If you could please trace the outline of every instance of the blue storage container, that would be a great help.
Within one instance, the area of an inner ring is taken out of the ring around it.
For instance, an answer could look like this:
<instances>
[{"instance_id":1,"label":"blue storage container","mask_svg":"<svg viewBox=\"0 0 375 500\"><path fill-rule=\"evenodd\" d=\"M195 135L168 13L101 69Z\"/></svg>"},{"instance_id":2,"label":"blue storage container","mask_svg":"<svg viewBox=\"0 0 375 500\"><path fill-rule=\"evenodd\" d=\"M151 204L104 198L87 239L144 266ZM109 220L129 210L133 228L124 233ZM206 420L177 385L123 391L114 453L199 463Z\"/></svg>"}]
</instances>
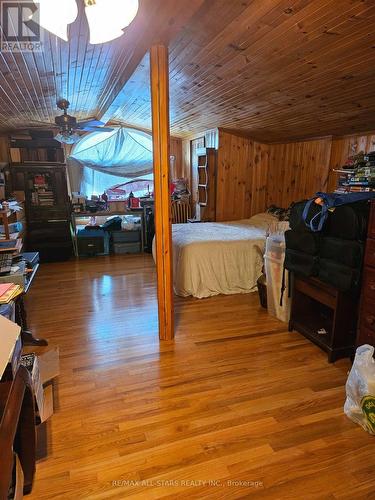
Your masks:
<instances>
[{"instance_id":1,"label":"blue storage container","mask_svg":"<svg viewBox=\"0 0 375 500\"><path fill-rule=\"evenodd\" d=\"M77 237L78 255L85 255L89 256L102 255L109 255L109 242L110 238L108 232L101 229L96 230L86 229L82 229L77 232Z\"/></svg>"}]
</instances>

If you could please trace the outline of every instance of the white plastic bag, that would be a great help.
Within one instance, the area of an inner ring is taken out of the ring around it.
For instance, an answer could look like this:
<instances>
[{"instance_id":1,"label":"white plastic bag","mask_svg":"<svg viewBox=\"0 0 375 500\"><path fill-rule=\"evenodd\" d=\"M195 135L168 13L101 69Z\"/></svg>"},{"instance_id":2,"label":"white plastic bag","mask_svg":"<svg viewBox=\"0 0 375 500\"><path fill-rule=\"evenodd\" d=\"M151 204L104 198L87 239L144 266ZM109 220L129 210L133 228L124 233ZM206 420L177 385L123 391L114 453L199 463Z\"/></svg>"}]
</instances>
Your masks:
<instances>
[{"instance_id":1,"label":"white plastic bag","mask_svg":"<svg viewBox=\"0 0 375 500\"><path fill-rule=\"evenodd\" d=\"M345 414L353 421L359 424L369 433L375 435L375 361L373 357L375 348L366 344L357 348L353 365L348 377L346 385L346 393L347 397L344 407Z\"/></svg>"}]
</instances>

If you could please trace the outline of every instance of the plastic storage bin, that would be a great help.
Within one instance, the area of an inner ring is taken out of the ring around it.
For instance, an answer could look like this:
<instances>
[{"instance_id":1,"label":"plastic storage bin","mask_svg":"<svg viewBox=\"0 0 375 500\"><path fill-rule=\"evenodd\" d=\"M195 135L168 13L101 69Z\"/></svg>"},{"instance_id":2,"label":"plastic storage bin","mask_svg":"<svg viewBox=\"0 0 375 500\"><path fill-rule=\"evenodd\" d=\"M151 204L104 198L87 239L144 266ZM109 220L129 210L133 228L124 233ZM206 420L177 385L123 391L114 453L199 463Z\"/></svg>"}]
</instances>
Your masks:
<instances>
[{"instance_id":1,"label":"plastic storage bin","mask_svg":"<svg viewBox=\"0 0 375 500\"><path fill-rule=\"evenodd\" d=\"M138 241L138 243L114 243L113 248L115 254L133 254L140 253L141 251L141 245Z\"/></svg>"},{"instance_id":2,"label":"plastic storage bin","mask_svg":"<svg viewBox=\"0 0 375 500\"><path fill-rule=\"evenodd\" d=\"M141 239L140 231L138 230L133 230L131 231L113 231L112 234L112 239L113 243L139 243Z\"/></svg>"},{"instance_id":3,"label":"plastic storage bin","mask_svg":"<svg viewBox=\"0 0 375 500\"><path fill-rule=\"evenodd\" d=\"M77 235L78 255L85 255L90 256L99 255L109 255L109 237L108 233L103 230L82 229L78 231Z\"/></svg>"},{"instance_id":4,"label":"plastic storage bin","mask_svg":"<svg viewBox=\"0 0 375 500\"><path fill-rule=\"evenodd\" d=\"M288 274L286 271L285 280L286 290L284 294L282 306L280 306L281 291L282 285L284 259L285 257L285 239L283 234L271 234L266 241L265 264L265 268L267 284L267 307L269 314L276 317L283 322L288 322L290 318L290 299L287 292L288 288Z\"/></svg>"}]
</instances>

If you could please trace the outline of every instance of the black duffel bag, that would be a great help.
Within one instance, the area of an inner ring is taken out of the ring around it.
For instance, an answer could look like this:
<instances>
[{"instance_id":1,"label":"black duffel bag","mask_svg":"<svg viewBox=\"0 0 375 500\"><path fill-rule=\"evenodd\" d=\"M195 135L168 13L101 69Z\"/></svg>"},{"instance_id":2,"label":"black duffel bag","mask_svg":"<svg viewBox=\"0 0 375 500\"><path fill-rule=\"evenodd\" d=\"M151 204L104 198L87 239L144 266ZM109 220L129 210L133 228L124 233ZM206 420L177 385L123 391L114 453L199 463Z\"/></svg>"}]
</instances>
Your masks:
<instances>
[{"instance_id":1,"label":"black duffel bag","mask_svg":"<svg viewBox=\"0 0 375 500\"><path fill-rule=\"evenodd\" d=\"M326 236L348 240L352 240L365 241L367 234L367 227L370 207L368 201L361 201L346 205L342 205L337 207L330 213L326 223L325 232Z\"/></svg>"},{"instance_id":2,"label":"black duffel bag","mask_svg":"<svg viewBox=\"0 0 375 500\"><path fill-rule=\"evenodd\" d=\"M327 217L320 231L315 231L314 234L320 234L348 240L366 240L367 226L369 214L369 204L366 200L352 203L338 206L328 210ZM310 221L319 216L322 209L321 206L308 200L304 200L295 204L291 209L289 222L292 230L302 233L312 233L311 229L309 228L304 219L304 211L307 203L310 205L306 216L306 220Z\"/></svg>"},{"instance_id":3,"label":"black duffel bag","mask_svg":"<svg viewBox=\"0 0 375 500\"><path fill-rule=\"evenodd\" d=\"M302 233L302 232L306 233L310 233L312 232L306 225L303 218L303 214L306 204L309 200L303 200L296 203L291 207L289 219L290 228L294 231ZM309 217L311 218L320 213L321 208L320 206L313 203L309 210Z\"/></svg>"}]
</instances>

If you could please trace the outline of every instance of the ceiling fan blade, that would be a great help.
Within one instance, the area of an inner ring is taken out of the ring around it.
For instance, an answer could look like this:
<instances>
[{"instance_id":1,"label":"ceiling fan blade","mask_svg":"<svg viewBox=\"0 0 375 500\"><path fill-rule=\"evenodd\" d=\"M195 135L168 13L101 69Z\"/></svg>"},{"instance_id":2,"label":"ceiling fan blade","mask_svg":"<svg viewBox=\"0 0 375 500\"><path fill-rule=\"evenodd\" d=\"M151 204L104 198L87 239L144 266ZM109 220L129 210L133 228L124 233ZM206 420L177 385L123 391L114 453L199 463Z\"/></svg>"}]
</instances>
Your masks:
<instances>
[{"instance_id":1,"label":"ceiling fan blade","mask_svg":"<svg viewBox=\"0 0 375 500\"><path fill-rule=\"evenodd\" d=\"M93 120L87 120L79 121L77 125L77 128L92 127L100 127L104 125L105 125L105 123L95 119L91 119Z\"/></svg>"},{"instance_id":2,"label":"ceiling fan blade","mask_svg":"<svg viewBox=\"0 0 375 500\"><path fill-rule=\"evenodd\" d=\"M89 132L110 132L114 131L114 129L109 127L102 127L88 126L84 126L86 127L76 129L79 130Z\"/></svg>"}]
</instances>

